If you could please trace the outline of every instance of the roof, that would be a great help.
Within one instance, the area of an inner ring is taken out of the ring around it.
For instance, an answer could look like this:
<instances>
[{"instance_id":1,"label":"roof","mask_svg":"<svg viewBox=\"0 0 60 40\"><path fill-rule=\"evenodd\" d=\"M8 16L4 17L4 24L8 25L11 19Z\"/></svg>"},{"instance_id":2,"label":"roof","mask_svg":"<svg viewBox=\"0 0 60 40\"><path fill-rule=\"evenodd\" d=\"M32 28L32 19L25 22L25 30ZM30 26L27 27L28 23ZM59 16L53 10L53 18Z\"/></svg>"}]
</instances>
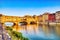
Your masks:
<instances>
[{"instance_id":1,"label":"roof","mask_svg":"<svg viewBox=\"0 0 60 40\"><path fill-rule=\"evenodd\" d=\"M43 15L51 14L49 12L45 12Z\"/></svg>"},{"instance_id":2,"label":"roof","mask_svg":"<svg viewBox=\"0 0 60 40\"><path fill-rule=\"evenodd\" d=\"M3 15L1 14L0 14L1 17Z\"/></svg>"},{"instance_id":3,"label":"roof","mask_svg":"<svg viewBox=\"0 0 60 40\"><path fill-rule=\"evenodd\" d=\"M55 12L58 13L60 13L60 11Z\"/></svg>"}]
</instances>

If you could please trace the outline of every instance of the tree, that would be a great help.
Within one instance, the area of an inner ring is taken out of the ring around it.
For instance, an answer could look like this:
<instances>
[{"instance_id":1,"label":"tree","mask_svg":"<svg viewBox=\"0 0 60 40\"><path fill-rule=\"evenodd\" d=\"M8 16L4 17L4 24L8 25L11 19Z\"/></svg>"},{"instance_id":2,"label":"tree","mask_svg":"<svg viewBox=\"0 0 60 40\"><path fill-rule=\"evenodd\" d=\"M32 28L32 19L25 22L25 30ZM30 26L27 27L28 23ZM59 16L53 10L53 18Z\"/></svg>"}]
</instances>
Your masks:
<instances>
[{"instance_id":1,"label":"tree","mask_svg":"<svg viewBox=\"0 0 60 40\"><path fill-rule=\"evenodd\" d=\"M18 37L18 40L20 40L22 37L22 33L14 31L12 31L13 37L14 35L17 39Z\"/></svg>"}]
</instances>

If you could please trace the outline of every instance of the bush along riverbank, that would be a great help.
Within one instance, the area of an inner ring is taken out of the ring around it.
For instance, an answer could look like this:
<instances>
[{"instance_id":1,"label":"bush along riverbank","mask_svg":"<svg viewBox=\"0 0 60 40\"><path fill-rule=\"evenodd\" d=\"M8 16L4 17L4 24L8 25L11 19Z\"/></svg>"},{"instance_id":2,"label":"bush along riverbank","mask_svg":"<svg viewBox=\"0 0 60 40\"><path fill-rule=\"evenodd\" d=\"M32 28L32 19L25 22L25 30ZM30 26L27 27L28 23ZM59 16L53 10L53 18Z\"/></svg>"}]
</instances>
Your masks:
<instances>
[{"instance_id":1,"label":"bush along riverbank","mask_svg":"<svg viewBox=\"0 0 60 40\"><path fill-rule=\"evenodd\" d=\"M12 40L30 40L26 37L23 37L22 33L20 32L14 31L13 32L12 27L5 27L5 29L6 29L8 33L11 37Z\"/></svg>"}]
</instances>

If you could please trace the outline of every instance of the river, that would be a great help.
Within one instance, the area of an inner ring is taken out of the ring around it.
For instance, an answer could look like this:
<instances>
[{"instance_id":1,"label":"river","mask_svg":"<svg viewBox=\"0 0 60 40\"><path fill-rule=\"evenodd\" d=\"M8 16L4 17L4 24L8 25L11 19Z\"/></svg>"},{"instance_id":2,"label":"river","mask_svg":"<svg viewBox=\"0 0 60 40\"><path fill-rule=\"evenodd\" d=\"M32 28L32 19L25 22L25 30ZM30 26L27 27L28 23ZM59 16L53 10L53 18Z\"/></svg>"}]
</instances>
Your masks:
<instances>
[{"instance_id":1,"label":"river","mask_svg":"<svg viewBox=\"0 0 60 40\"><path fill-rule=\"evenodd\" d=\"M29 38L29 40L60 40L60 26L56 25L52 26L46 25L25 25L23 26L19 26L23 29L20 30L18 30L24 34L22 35Z\"/></svg>"}]
</instances>

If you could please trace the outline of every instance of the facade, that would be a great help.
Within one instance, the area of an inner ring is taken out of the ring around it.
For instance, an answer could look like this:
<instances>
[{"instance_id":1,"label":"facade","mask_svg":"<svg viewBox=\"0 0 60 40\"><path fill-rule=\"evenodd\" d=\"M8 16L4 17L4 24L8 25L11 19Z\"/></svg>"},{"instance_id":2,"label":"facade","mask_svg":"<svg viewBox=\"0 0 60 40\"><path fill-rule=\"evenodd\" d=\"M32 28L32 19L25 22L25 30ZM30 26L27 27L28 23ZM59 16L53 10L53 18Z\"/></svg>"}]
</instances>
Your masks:
<instances>
[{"instance_id":1,"label":"facade","mask_svg":"<svg viewBox=\"0 0 60 40\"><path fill-rule=\"evenodd\" d=\"M55 15L56 15L56 22L58 22L59 24L60 20L60 11L57 11Z\"/></svg>"},{"instance_id":2,"label":"facade","mask_svg":"<svg viewBox=\"0 0 60 40\"><path fill-rule=\"evenodd\" d=\"M48 21L51 22L55 22L56 21L55 14L54 12L53 14L49 14L48 17Z\"/></svg>"},{"instance_id":3,"label":"facade","mask_svg":"<svg viewBox=\"0 0 60 40\"><path fill-rule=\"evenodd\" d=\"M39 23L42 23L43 21L43 15L39 15L38 19Z\"/></svg>"},{"instance_id":4,"label":"facade","mask_svg":"<svg viewBox=\"0 0 60 40\"><path fill-rule=\"evenodd\" d=\"M49 13L44 13L43 16L43 22L44 24L48 24L48 17Z\"/></svg>"}]
</instances>

